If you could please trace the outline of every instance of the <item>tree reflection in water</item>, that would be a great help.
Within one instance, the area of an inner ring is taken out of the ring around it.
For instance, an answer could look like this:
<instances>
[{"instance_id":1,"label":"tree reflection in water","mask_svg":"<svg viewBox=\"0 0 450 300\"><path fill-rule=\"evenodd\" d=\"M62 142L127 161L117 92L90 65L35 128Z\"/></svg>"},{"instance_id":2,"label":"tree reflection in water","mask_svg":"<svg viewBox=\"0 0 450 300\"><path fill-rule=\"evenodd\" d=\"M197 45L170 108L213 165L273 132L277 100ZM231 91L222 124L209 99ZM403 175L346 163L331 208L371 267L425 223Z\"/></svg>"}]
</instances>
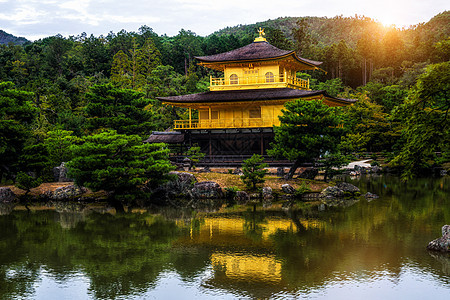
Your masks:
<instances>
[{"instance_id":1,"label":"tree reflection in water","mask_svg":"<svg viewBox=\"0 0 450 300\"><path fill-rule=\"evenodd\" d=\"M400 292L411 288L401 279L408 276L428 285L427 292L439 296L450 288L449 256L425 251L427 243L439 235L441 226L450 220L449 178L418 180L407 185L390 177L371 177L356 182L362 190L376 193L382 197L370 202L363 199L351 206L317 206L305 204L302 209L291 211L274 210L195 214L191 211L162 210L159 214L147 212L112 214L106 210L100 213L82 208L35 211L30 212L18 210L3 209L0 218L0 298L29 298L33 296L45 270L55 281L70 283L74 273L81 273L89 279L89 289L86 293L96 298L108 299L139 296L160 298L158 286L173 284L163 276L174 271L185 289L194 288L196 292L183 296L212 296L205 291L213 291L223 298L231 297L270 298L285 295L299 297L338 286L346 286L351 292L366 285L381 284L380 289L390 289L394 286L399 296L406 296Z\"/></svg>"}]
</instances>

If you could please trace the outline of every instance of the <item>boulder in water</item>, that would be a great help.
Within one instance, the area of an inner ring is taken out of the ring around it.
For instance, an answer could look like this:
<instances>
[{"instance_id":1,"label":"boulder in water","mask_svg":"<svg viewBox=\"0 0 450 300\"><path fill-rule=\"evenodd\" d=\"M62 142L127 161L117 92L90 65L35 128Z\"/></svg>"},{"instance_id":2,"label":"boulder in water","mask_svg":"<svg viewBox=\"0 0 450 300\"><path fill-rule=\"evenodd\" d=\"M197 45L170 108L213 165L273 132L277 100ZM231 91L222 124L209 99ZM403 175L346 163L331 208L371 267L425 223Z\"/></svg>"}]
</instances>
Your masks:
<instances>
[{"instance_id":1,"label":"boulder in water","mask_svg":"<svg viewBox=\"0 0 450 300\"><path fill-rule=\"evenodd\" d=\"M294 194L295 192L295 190L291 185L287 184L283 184L282 187L281 186L283 192L287 194Z\"/></svg>"},{"instance_id":2,"label":"boulder in water","mask_svg":"<svg viewBox=\"0 0 450 300\"><path fill-rule=\"evenodd\" d=\"M215 182L211 181L205 181L196 183L192 189L192 193L195 198L201 198L216 199L221 198L224 196L221 188L219 184Z\"/></svg>"},{"instance_id":3,"label":"boulder in water","mask_svg":"<svg viewBox=\"0 0 450 300\"><path fill-rule=\"evenodd\" d=\"M439 238L432 241L428 244L427 249L430 250L444 252L450 252L450 225L444 225L442 228L442 237Z\"/></svg>"}]
</instances>

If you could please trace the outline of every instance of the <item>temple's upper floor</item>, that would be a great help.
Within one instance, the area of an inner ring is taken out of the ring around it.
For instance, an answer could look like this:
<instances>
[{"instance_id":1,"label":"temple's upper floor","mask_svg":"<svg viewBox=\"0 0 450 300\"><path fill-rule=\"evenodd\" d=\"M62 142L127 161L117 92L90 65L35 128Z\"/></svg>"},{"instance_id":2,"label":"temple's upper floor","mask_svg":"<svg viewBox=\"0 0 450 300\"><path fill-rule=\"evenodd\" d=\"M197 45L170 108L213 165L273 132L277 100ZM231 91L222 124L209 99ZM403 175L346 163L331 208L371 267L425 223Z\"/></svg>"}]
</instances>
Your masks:
<instances>
[{"instance_id":1,"label":"temple's upper floor","mask_svg":"<svg viewBox=\"0 0 450 300\"><path fill-rule=\"evenodd\" d=\"M294 51L281 50L271 45L262 38L256 39L253 43L231 51L214 55L196 57L200 64L208 68L223 72L223 77L216 78L210 77L210 91L248 89L271 88L289 88L309 90L309 82L296 77L296 72L304 70L317 70L322 63L320 62L298 57Z\"/></svg>"}]
</instances>

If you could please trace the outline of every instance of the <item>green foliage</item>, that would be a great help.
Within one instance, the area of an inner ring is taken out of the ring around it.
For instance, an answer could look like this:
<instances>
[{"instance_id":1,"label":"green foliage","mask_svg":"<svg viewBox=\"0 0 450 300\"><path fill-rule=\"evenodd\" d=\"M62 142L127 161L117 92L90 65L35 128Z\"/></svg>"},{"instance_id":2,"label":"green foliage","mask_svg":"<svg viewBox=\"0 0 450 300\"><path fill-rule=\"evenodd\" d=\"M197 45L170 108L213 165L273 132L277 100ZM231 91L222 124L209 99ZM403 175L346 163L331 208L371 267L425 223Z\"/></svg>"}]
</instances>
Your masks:
<instances>
[{"instance_id":1,"label":"green foliage","mask_svg":"<svg viewBox=\"0 0 450 300\"><path fill-rule=\"evenodd\" d=\"M193 146L189 148L186 154L187 158L189 158L190 162L189 170L191 168L195 170L196 166L196 165L200 160L204 158L205 154L206 153L201 152L201 148L198 146Z\"/></svg>"},{"instance_id":2,"label":"green foliage","mask_svg":"<svg viewBox=\"0 0 450 300\"><path fill-rule=\"evenodd\" d=\"M282 114L279 118L281 122L280 126L274 127L275 135L275 140L272 145L272 149L268 150L268 154L275 157L288 159L294 162L294 166L291 169L288 175L291 179L295 171L302 163L313 162L321 156L328 152L335 152L341 136L343 133L341 113L340 108L329 107L320 101L313 100L309 101L301 100L295 100L285 104L285 110L282 110Z\"/></svg>"},{"instance_id":3,"label":"green foliage","mask_svg":"<svg viewBox=\"0 0 450 300\"><path fill-rule=\"evenodd\" d=\"M386 85L380 82L374 82L370 81L366 86L360 88L359 90L368 92L368 95L372 101L379 105L383 106L385 112L389 112L395 107L402 104L408 93L408 90L399 85Z\"/></svg>"},{"instance_id":4,"label":"green foliage","mask_svg":"<svg viewBox=\"0 0 450 300\"><path fill-rule=\"evenodd\" d=\"M19 169L28 172L32 172L38 177L45 180L53 180L52 168L55 165L52 165L46 146L41 142L35 141L33 139L30 141L34 143L25 146L22 151L21 155L19 158Z\"/></svg>"},{"instance_id":5,"label":"green foliage","mask_svg":"<svg viewBox=\"0 0 450 300\"><path fill-rule=\"evenodd\" d=\"M100 129L110 129L115 130L119 133L128 134L135 134L145 137L153 130L160 129L155 126L156 119L153 113L145 107L151 103L149 99L144 98L144 94L136 91L114 87L110 84L105 85L96 85L92 87L90 91L86 96L88 104L85 108L89 129L94 132Z\"/></svg>"},{"instance_id":6,"label":"green foliage","mask_svg":"<svg viewBox=\"0 0 450 300\"><path fill-rule=\"evenodd\" d=\"M323 165L322 169L325 171L324 180L325 181L327 181L329 177L330 179L334 176L333 175L337 174L339 168L346 165L350 163L350 159L346 156L341 154L340 152L335 152L337 153L329 153L325 154L323 158L319 161Z\"/></svg>"},{"instance_id":7,"label":"green foliage","mask_svg":"<svg viewBox=\"0 0 450 300\"><path fill-rule=\"evenodd\" d=\"M231 187L226 187L224 188L226 201L227 202L227 206L233 206L235 203L236 205L235 197L237 193L240 189L237 187L233 186Z\"/></svg>"},{"instance_id":8,"label":"green foliage","mask_svg":"<svg viewBox=\"0 0 450 300\"><path fill-rule=\"evenodd\" d=\"M265 182L264 177L267 172L266 167L269 166L265 163L263 163L264 159L261 155L255 154L250 158L243 161L242 169L243 173L241 177L242 180L247 187L251 189L256 190L258 184Z\"/></svg>"},{"instance_id":9,"label":"green foliage","mask_svg":"<svg viewBox=\"0 0 450 300\"><path fill-rule=\"evenodd\" d=\"M44 142L44 144L48 152L49 159L53 167L59 166L63 162L67 162L73 158L73 154L70 148L73 145L81 142L81 139L77 137L72 135L74 132L58 129L56 129L51 131L47 132L47 137Z\"/></svg>"},{"instance_id":10,"label":"green foliage","mask_svg":"<svg viewBox=\"0 0 450 300\"><path fill-rule=\"evenodd\" d=\"M23 172L19 172L16 177L16 187L17 187L26 191L27 195L33 187L34 188L38 186L42 183L42 180L38 178L39 179L36 179L29 175Z\"/></svg>"},{"instance_id":11,"label":"green foliage","mask_svg":"<svg viewBox=\"0 0 450 300\"><path fill-rule=\"evenodd\" d=\"M294 195L296 198L300 198L305 194L311 192L311 188L307 185L305 181L302 181L297 189L295 190Z\"/></svg>"},{"instance_id":12,"label":"green foliage","mask_svg":"<svg viewBox=\"0 0 450 300\"><path fill-rule=\"evenodd\" d=\"M353 152L362 152L367 151L374 152L392 148L398 140L400 133L400 123L383 111L383 106L374 103L363 94L350 95L359 99L355 104L344 108L344 114L346 135L342 139L340 146L341 151L347 154Z\"/></svg>"},{"instance_id":13,"label":"green foliage","mask_svg":"<svg viewBox=\"0 0 450 300\"><path fill-rule=\"evenodd\" d=\"M426 72L420 76L416 85L410 95L408 101L396 111L400 118L402 118L405 125L404 129L402 133L405 143L398 155L389 163L393 166L401 166L403 169L402 178L406 180L416 176L433 165L436 161L435 152L442 152L444 157L448 155L450 140L450 124L449 120L450 100L450 62L447 62L428 66Z\"/></svg>"},{"instance_id":14,"label":"green foliage","mask_svg":"<svg viewBox=\"0 0 450 300\"><path fill-rule=\"evenodd\" d=\"M152 39L148 38L142 46L143 47L138 47L135 36L132 40L132 48L127 51L128 55L125 51L120 50L114 55L112 64L111 75L111 81L120 88L135 89L141 91L145 88L148 79L147 79L153 69L161 63L160 58L161 55L159 51L156 47Z\"/></svg>"},{"instance_id":15,"label":"green foliage","mask_svg":"<svg viewBox=\"0 0 450 300\"><path fill-rule=\"evenodd\" d=\"M72 145L70 149L73 153L74 158L66 165L69 170L68 176L75 179L76 184L90 188L95 191L100 190L106 190L112 197L119 198L135 195L144 184L153 187L165 182L168 178L168 172L173 169L168 159L168 150L164 144L143 144L141 138L136 135L123 135L111 130L94 135L85 137L82 145Z\"/></svg>"},{"instance_id":16,"label":"green foliage","mask_svg":"<svg viewBox=\"0 0 450 300\"><path fill-rule=\"evenodd\" d=\"M31 99L34 95L28 92L20 91L14 88L14 84L10 82L0 82L0 158L0 181L4 174L9 176L15 173L14 170L17 166L18 160L27 138L31 136L31 127L36 110L32 105Z\"/></svg>"}]
</instances>

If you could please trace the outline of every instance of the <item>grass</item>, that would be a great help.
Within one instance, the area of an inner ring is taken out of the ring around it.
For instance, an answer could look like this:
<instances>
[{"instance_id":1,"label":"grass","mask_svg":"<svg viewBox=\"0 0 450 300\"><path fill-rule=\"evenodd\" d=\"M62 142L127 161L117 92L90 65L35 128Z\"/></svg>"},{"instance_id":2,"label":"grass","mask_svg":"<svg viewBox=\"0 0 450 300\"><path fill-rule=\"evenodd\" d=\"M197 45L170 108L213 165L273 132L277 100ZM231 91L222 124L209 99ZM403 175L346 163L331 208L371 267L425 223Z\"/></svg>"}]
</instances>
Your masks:
<instances>
[{"instance_id":1,"label":"grass","mask_svg":"<svg viewBox=\"0 0 450 300\"><path fill-rule=\"evenodd\" d=\"M319 192L331 184L319 181L296 178L288 181L282 178L277 177L272 175L268 175L263 178L267 181L260 187L271 187L274 192L281 192L281 185L288 183L296 189L300 187L303 182L310 188L312 192ZM229 187L236 187L241 190L245 191L247 189L245 185L241 180L239 175L231 174L226 174L213 172L207 173L197 173L193 172L198 181L213 181L218 183L222 188Z\"/></svg>"}]
</instances>

